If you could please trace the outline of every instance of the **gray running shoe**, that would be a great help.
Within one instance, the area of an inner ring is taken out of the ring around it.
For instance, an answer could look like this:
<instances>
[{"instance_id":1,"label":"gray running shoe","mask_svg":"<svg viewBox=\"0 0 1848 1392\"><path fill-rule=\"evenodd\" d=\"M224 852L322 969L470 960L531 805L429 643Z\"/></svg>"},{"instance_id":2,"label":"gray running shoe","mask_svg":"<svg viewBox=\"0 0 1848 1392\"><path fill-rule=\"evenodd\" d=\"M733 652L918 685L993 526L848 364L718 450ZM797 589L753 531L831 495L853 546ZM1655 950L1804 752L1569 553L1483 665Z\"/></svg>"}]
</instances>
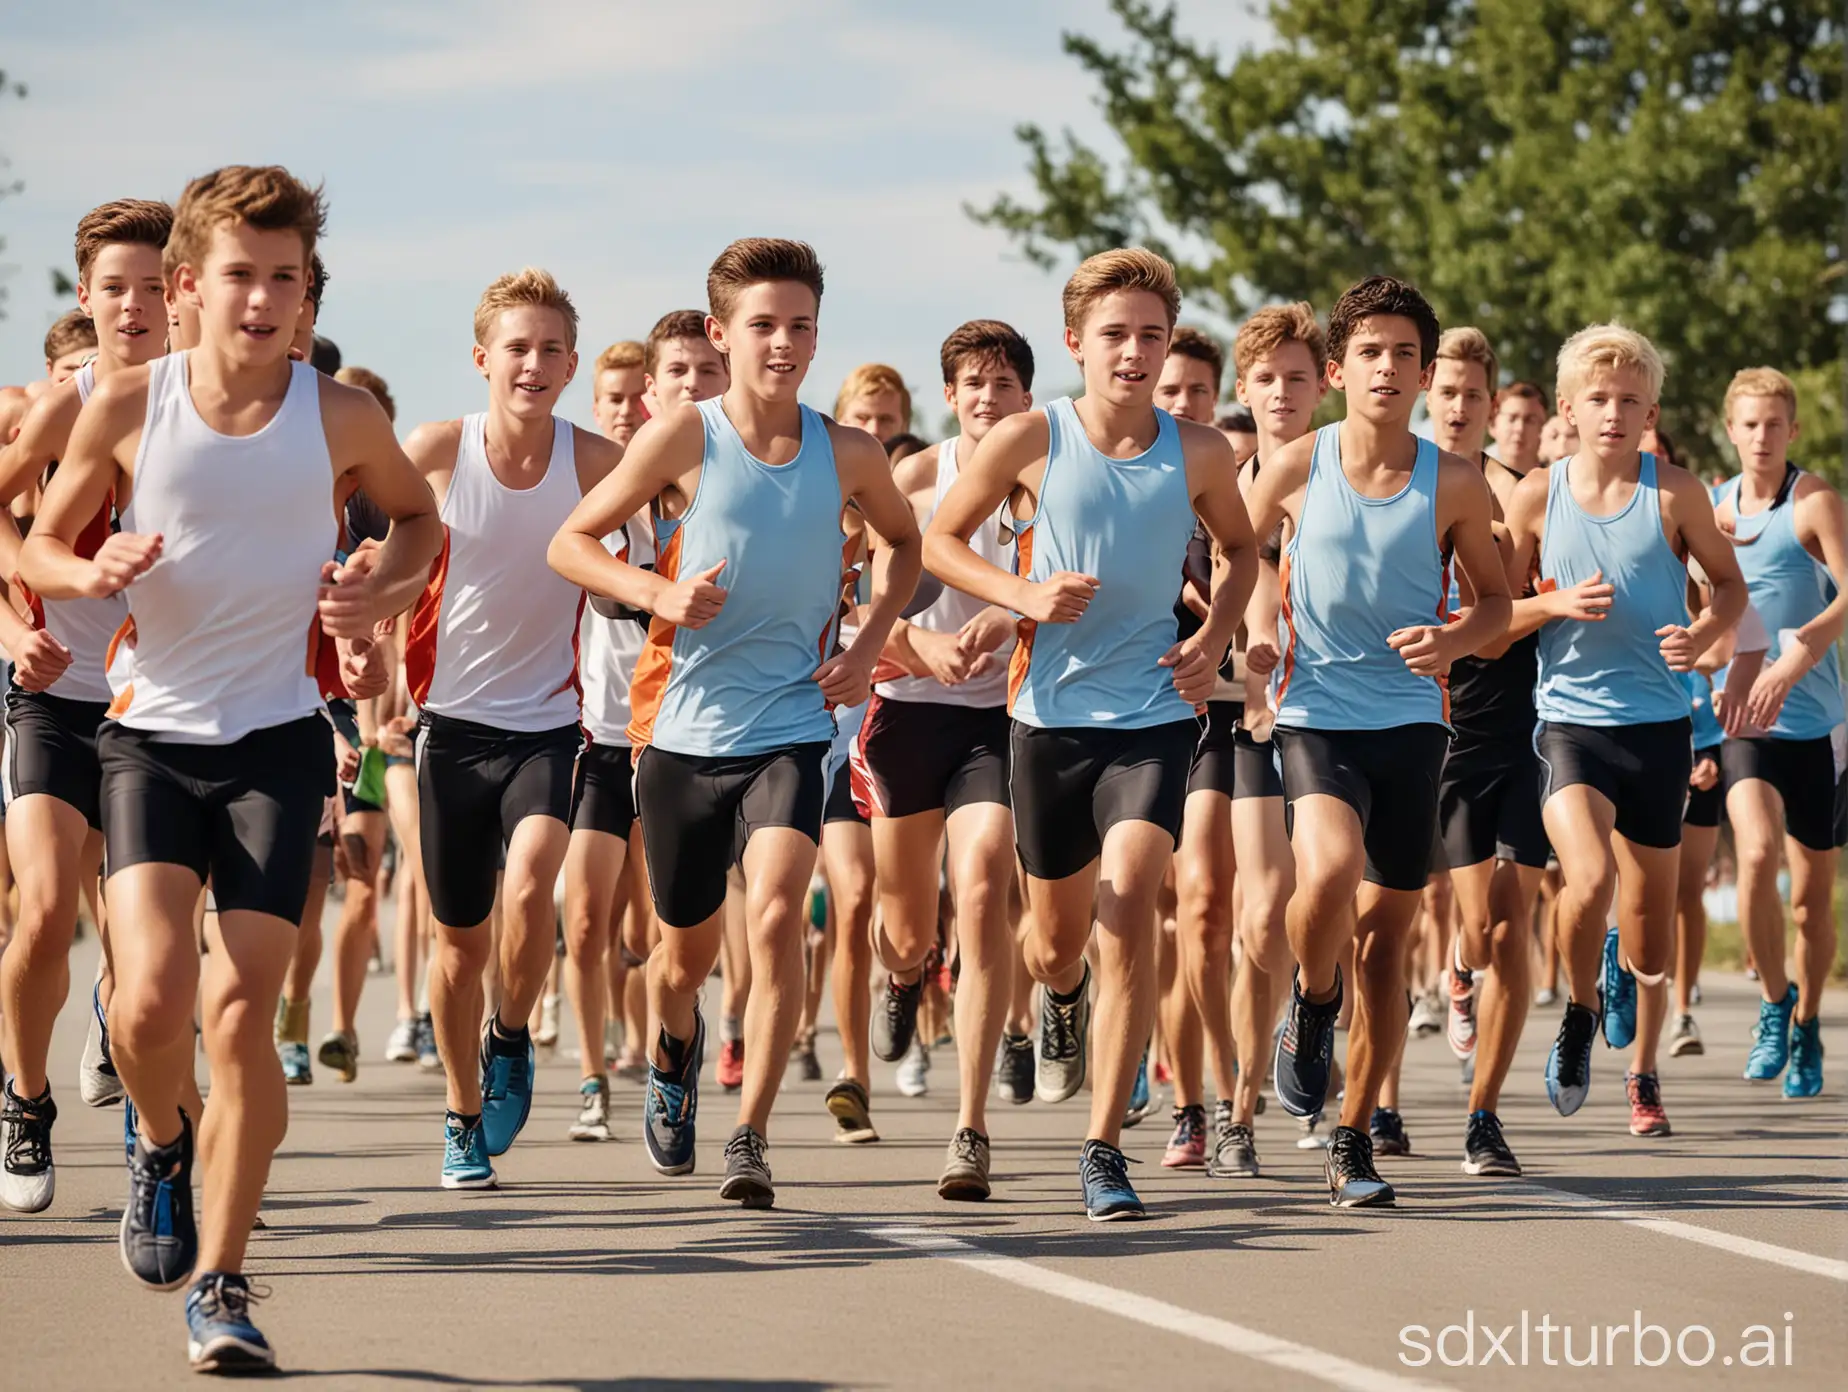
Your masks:
<instances>
[{"instance_id":1,"label":"gray running shoe","mask_svg":"<svg viewBox=\"0 0 1848 1392\"><path fill-rule=\"evenodd\" d=\"M1061 1005L1050 989L1042 989L1040 996L1040 1039L1036 1075L1036 1094L1043 1100L1055 1103L1070 1098L1082 1088L1086 1075L1091 1008L1089 995L1090 973L1088 963L1075 1000Z\"/></svg>"},{"instance_id":2,"label":"gray running shoe","mask_svg":"<svg viewBox=\"0 0 1848 1392\"><path fill-rule=\"evenodd\" d=\"M980 1201L990 1196L990 1146L987 1138L971 1128L961 1128L955 1134L948 1148L946 1163L938 1184L939 1197L951 1201Z\"/></svg>"},{"instance_id":3,"label":"gray running shoe","mask_svg":"<svg viewBox=\"0 0 1848 1392\"><path fill-rule=\"evenodd\" d=\"M1704 1045L1693 1015L1684 1013L1677 1015L1669 1047L1671 1057L1695 1056L1704 1054Z\"/></svg>"},{"instance_id":4,"label":"gray running shoe","mask_svg":"<svg viewBox=\"0 0 1848 1392\"><path fill-rule=\"evenodd\" d=\"M1234 1122L1230 1103L1222 1100L1216 1107L1214 1127L1215 1131L1214 1145L1207 1166L1207 1173L1214 1178L1256 1178L1261 1175L1252 1127Z\"/></svg>"}]
</instances>

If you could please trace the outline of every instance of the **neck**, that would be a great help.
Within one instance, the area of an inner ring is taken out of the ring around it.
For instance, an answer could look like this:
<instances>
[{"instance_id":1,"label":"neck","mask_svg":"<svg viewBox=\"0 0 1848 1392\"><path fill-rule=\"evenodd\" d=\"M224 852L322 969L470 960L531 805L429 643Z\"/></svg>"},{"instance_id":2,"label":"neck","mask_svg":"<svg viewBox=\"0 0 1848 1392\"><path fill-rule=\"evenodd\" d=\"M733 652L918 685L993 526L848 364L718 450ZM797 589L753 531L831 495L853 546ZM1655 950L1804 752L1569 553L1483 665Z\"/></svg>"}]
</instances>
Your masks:
<instances>
[{"instance_id":1,"label":"neck","mask_svg":"<svg viewBox=\"0 0 1848 1392\"><path fill-rule=\"evenodd\" d=\"M1474 463L1479 462L1484 451L1485 431L1477 431L1473 433L1456 434L1447 438L1443 433L1438 433L1433 437L1440 448L1464 458Z\"/></svg>"},{"instance_id":2,"label":"neck","mask_svg":"<svg viewBox=\"0 0 1848 1392\"><path fill-rule=\"evenodd\" d=\"M293 362L285 356L271 363L250 365L236 362L225 355L207 339L188 350L188 380L195 386L210 386L230 400L255 398L286 387L292 376Z\"/></svg>"},{"instance_id":3,"label":"neck","mask_svg":"<svg viewBox=\"0 0 1848 1392\"><path fill-rule=\"evenodd\" d=\"M1748 462L1742 458L1742 490L1754 498L1772 498L1781 486L1788 470L1788 462L1786 456L1777 456L1772 459L1761 462L1755 459Z\"/></svg>"},{"instance_id":4,"label":"neck","mask_svg":"<svg viewBox=\"0 0 1848 1392\"><path fill-rule=\"evenodd\" d=\"M1589 466L1594 476L1605 479L1613 479L1640 474L1640 448L1634 445L1613 455L1605 455L1581 446L1572 458Z\"/></svg>"},{"instance_id":5,"label":"neck","mask_svg":"<svg viewBox=\"0 0 1848 1392\"><path fill-rule=\"evenodd\" d=\"M1538 465L1538 446L1518 456L1511 453L1498 457L1501 463L1512 472L1524 476Z\"/></svg>"},{"instance_id":6,"label":"neck","mask_svg":"<svg viewBox=\"0 0 1848 1392\"><path fill-rule=\"evenodd\" d=\"M535 418L514 415L491 398L487 415L487 437L504 455L516 458L550 457L556 429L552 415Z\"/></svg>"},{"instance_id":7,"label":"neck","mask_svg":"<svg viewBox=\"0 0 1848 1392\"><path fill-rule=\"evenodd\" d=\"M795 434L800 430L801 410L798 399L769 399L754 393L735 382L722 396L724 409L734 428L742 434Z\"/></svg>"},{"instance_id":8,"label":"neck","mask_svg":"<svg viewBox=\"0 0 1848 1392\"><path fill-rule=\"evenodd\" d=\"M1258 445L1254 456L1262 461L1272 458L1278 450L1307 434L1308 430L1295 431L1287 434L1276 432L1266 428L1265 424L1259 423L1257 431Z\"/></svg>"},{"instance_id":9,"label":"neck","mask_svg":"<svg viewBox=\"0 0 1848 1392\"><path fill-rule=\"evenodd\" d=\"M95 381L100 383L118 372L137 365L115 355L99 346L98 354L92 361L91 366Z\"/></svg>"},{"instance_id":10,"label":"neck","mask_svg":"<svg viewBox=\"0 0 1848 1392\"><path fill-rule=\"evenodd\" d=\"M1098 395L1088 391L1074 401L1074 406L1087 429L1107 439L1140 438L1153 435L1158 429L1152 395L1146 400L1119 404L1110 402Z\"/></svg>"},{"instance_id":11,"label":"neck","mask_svg":"<svg viewBox=\"0 0 1848 1392\"><path fill-rule=\"evenodd\" d=\"M1403 453L1404 444L1411 438L1408 421L1378 423L1350 414L1340 424L1343 458L1357 461L1390 463Z\"/></svg>"}]
</instances>

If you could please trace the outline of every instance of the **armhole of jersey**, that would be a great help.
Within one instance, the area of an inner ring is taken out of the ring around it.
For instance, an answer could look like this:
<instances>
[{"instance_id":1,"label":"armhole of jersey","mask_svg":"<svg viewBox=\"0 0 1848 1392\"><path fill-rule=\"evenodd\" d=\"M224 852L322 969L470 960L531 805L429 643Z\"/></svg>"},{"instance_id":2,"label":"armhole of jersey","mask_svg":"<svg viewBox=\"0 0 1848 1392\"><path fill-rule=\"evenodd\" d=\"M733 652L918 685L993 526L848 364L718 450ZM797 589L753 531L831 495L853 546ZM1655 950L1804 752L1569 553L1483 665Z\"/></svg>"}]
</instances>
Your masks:
<instances>
[{"instance_id":1,"label":"armhole of jersey","mask_svg":"<svg viewBox=\"0 0 1848 1392\"><path fill-rule=\"evenodd\" d=\"M687 499L686 506L677 518L667 518L660 515L657 506L658 496L650 502L650 510L655 519L654 538L657 559L665 549L669 541L693 517L708 483L708 475L714 454L713 445L713 423L705 408L707 403L701 401L698 405L702 424L702 440L699 479L692 496Z\"/></svg>"},{"instance_id":2,"label":"armhole of jersey","mask_svg":"<svg viewBox=\"0 0 1848 1392\"><path fill-rule=\"evenodd\" d=\"M150 362L143 425L129 479L129 509L133 507L142 494L149 443L160 407L160 399L169 387L164 378L172 373L174 365L185 362L185 350L178 354L165 355ZM117 519L121 518L124 508L118 503L116 510ZM120 480L111 489L119 496Z\"/></svg>"},{"instance_id":3,"label":"armhole of jersey","mask_svg":"<svg viewBox=\"0 0 1848 1392\"><path fill-rule=\"evenodd\" d=\"M1042 410L1047 421L1048 437L1045 465L1032 514L1025 518L1015 516L1012 505L1013 488L1003 503L1009 526L1008 539L1015 545L1022 535L1036 525L1045 508L1048 488L1052 477L1054 458L1058 451L1059 435L1059 424L1055 417L1055 408L1061 403L1054 401Z\"/></svg>"}]
</instances>

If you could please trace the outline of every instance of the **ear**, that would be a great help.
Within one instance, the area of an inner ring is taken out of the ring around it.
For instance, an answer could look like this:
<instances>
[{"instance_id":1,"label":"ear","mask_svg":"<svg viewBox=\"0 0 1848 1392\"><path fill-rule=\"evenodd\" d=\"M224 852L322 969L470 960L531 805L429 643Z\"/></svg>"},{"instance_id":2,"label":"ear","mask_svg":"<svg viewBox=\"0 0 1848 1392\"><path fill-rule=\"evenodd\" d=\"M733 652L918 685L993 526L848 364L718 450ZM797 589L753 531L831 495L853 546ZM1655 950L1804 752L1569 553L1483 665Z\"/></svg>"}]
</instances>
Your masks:
<instances>
[{"instance_id":1,"label":"ear","mask_svg":"<svg viewBox=\"0 0 1848 1392\"><path fill-rule=\"evenodd\" d=\"M1327 388L1331 388L1338 391L1345 391L1343 366L1340 362L1331 359L1327 362L1324 380Z\"/></svg>"},{"instance_id":2,"label":"ear","mask_svg":"<svg viewBox=\"0 0 1848 1392\"><path fill-rule=\"evenodd\" d=\"M1644 430L1654 430L1660 416L1660 406L1659 402L1649 406L1644 425Z\"/></svg>"},{"instance_id":3,"label":"ear","mask_svg":"<svg viewBox=\"0 0 1848 1392\"><path fill-rule=\"evenodd\" d=\"M194 267L183 262L176 270L174 280L177 297L185 299L196 306L202 306L198 275Z\"/></svg>"},{"instance_id":4,"label":"ear","mask_svg":"<svg viewBox=\"0 0 1848 1392\"><path fill-rule=\"evenodd\" d=\"M579 355L574 348L569 354L565 382L566 386L574 379L579 363Z\"/></svg>"},{"instance_id":5,"label":"ear","mask_svg":"<svg viewBox=\"0 0 1848 1392\"><path fill-rule=\"evenodd\" d=\"M707 336L717 351L729 359L730 351L724 324L713 315L707 314L704 323Z\"/></svg>"},{"instance_id":6,"label":"ear","mask_svg":"<svg viewBox=\"0 0 1848 1392\"><path fill-rule=\"evenodd\" d=\"M943 388L943 394L945 402L953 411L955 404L956 390L954 382L945 382Z\"/></svg>"},{"instance_id":7,"label":"ear","mask_svg":"<svg viewBox=\"0 0 1848 1392\"><path fill-rule=\"evenodd\" d=\"M87 316L93 319L94 313L90 303L90 296L87 284L80 280L76 292L79 309Z\"/></svg>"},{"instance_id":8,"label":"ear","mask_svg":"<svg viewBox=\"0 0 1848 1392\"><path fill-rule=\"evenodd\" d=\"M1083 361L1079 336L1076 330L1068 326L1064 331L1064 342L1069 354L1075 363L1082 365Z\"/></svg>"},{"instance_id":9,"label":"ear","mask_svg":"<svg viewBox=\"0 0 1848 1392\"><path fill-rule=\"evenodd\" d=\"M1434 359L1422 368L1419 379L1421 391L1429 391L1434 377L1436 359Z\"/></svg>"},{"instance_id":10,"label":"ear","mask_svg":"<svg viewBox=\"0 0 1848 1392\"><path fill-rule=\"evenodd\" d=\"M1032 409L1034 399L1031 391L1023 393L1024 409Z\"/></svg>"},{"instance_id":11,"label":"ear","mask_svg":"<svg viewBox=\"0 0 1848 1392\"><path fill-rule=\"evenodd\" d=\"M477 370L485 379L488 375L487 362L487 350L484 345L477 343L472 346L472 359Z\"/></svg>"}]
</instances>

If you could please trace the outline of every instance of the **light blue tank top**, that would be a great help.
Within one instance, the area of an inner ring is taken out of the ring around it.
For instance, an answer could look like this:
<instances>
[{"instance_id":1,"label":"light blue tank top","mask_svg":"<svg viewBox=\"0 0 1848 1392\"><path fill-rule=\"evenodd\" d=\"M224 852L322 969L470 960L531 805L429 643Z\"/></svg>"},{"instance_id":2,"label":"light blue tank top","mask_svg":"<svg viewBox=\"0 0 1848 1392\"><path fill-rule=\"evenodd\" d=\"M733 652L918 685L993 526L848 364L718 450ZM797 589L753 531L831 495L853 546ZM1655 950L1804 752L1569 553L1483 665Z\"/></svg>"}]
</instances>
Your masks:
<instances>
[{"instance_id":1,"label":"light blue tank top","mask_svg":"<svg viewBox=\"0 0 1848 1392\"><path fill-rule=\"evenodd\" d=\"M1273 678L1273 700L1279 726L1322 730L1378 730L1419 723L1447 724L1448 704L1444 685L1433 677L1414 675L1386 640L1399 628L1443 623L1449 576L1438 546L1436 508L1440 455L1434 441L1419 439L1410 480L1398 493L1386 498L1365 497L1353 488L1341 466L1339 425L1327 425L1316 434L1300 518L1283 558L1279 645L1285 657Z\"/></svg>"},{"instance_id":2,"label":"light blue tank top","mask_svg":"<svg viewBox=\"0 0 1848 1392\"><path fill-rule=\"evenodd\" d=\"M1796 642L1796 631L1816 617L1835 597L1835 581L1802 545L1795 532L1794 497L1749 516L1739 512L1739 477L1722 485L1721 500L1730 498L1735 516L1735 555L1745 577L1752 601L1773 640L1767 664ZM1775 724L1768 733L1775 738L1800 740L1826 737L1845 717L1839 665L1833 649L1792 687Z\"/></svg>"},{"instance_id":3,"label":"light blue tank top","mask_svg":"<svg viewBox=\"0 0 1848 1392\"><path fill-rule=\"evenodd\" d=\"M1031 726L1141 728L1192 718L1195 710L1175 693L1170 670L1156 664L1178 639L1173 600L1195 522L1180 436L1172 417L1157 408L1158 435L1150 449L1130 459L1114 459L1093 447L1069 397L1046 406L1049 435L1047 461L1036 515L1018 526L1017 572L1035 582L1061 570L1088 574L1100 580L1100 588L1077 624L1038 624L1024 620L1010 668L1010 708L1015 718Z\"/></svg>"},{"instance_id":4,"label":"light blue tank top","mask_svg":"<svg viewBox=\"0 0 1848 1392\"><path fill-rule=\"evenodd\" d=\"M1572 497L1568 473L1576 458L1565 459L1549 468L1547 508L1540 550L1540 577L1564 590L1600 571L1615 590L1608 617L1598 622L1552 621L1540 630L1536 712L1541 721L1608 727L1690 718L1688 686L1662 659L1656 629L1688 622L1686 565L1670 547L1662 529L1655 455L1642 453L1637 487L1624 507L1608 517L1586 513Z\"/></svg>"},{"instance_id":5,"label":"light blue tank top","mask_svg":"<svg viewBox=\"0 0 1848 1392\"><path fill-rule=\"evenodd\" d=\"M1696 670L1683 674L1689 697L1693 726L1693 746L1697 751L1719 746L1723 739L1723 730L1713 710L1714 687L1707 675Z\"/></svg>"},{"instance_id":6,"label":"light blue tank top","mask_svg":"<svg viewBox=\"0 0 1848 1392\"><path fill-rule=\"evenodd\" d=\"M791 463L771 467L749 453L716 397L699 403L705 430L705 448L697 493L681 518L656 520L658 570L681 579L727 561L716 581L729 595L715 619L696 631L654 619L632 685L631 740L676 753L701 756L744 756L832 738L834 723L813 673L833 648L845 574L841 489L825 420L806 406L801 409L801 447Z\"/></svg>"}]
</instances>

